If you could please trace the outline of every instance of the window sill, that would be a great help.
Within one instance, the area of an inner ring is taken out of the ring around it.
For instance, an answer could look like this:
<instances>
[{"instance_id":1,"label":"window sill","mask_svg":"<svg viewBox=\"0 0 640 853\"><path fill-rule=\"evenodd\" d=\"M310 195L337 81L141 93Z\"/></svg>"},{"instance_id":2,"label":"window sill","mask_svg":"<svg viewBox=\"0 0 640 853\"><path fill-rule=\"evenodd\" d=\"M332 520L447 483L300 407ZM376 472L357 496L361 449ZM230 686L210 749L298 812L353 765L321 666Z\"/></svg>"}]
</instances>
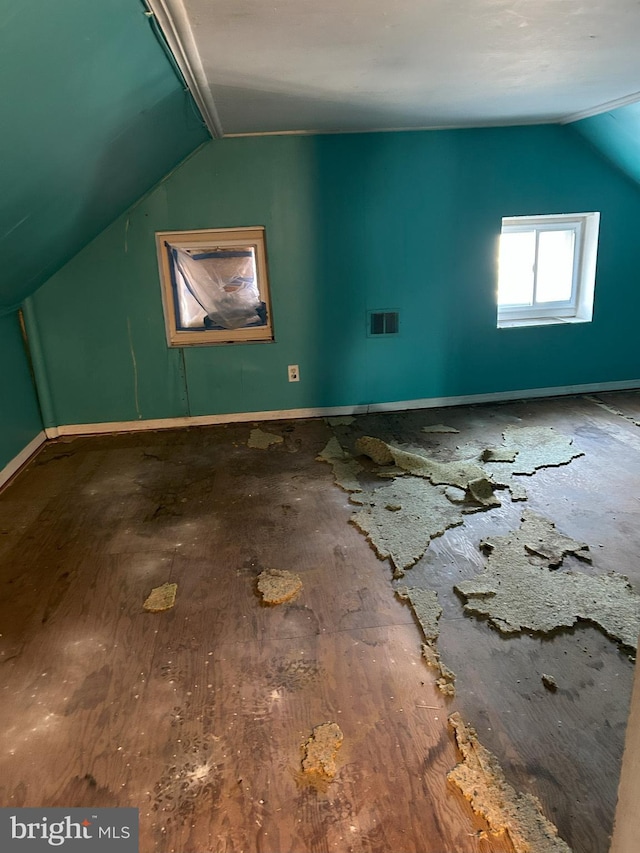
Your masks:
<instances>
[{"instance_id":1,"label":"window sill","mask_svg":"<svg viewBox=\"0 0 640 853\"><path fill-rule=\"evenodd\" d=\"M497 328L511 328L535 326L540 326L557 325L587 323L592 319L577 317L531 317L512 319L498 319Z\"/></svg>"}]
</instances>

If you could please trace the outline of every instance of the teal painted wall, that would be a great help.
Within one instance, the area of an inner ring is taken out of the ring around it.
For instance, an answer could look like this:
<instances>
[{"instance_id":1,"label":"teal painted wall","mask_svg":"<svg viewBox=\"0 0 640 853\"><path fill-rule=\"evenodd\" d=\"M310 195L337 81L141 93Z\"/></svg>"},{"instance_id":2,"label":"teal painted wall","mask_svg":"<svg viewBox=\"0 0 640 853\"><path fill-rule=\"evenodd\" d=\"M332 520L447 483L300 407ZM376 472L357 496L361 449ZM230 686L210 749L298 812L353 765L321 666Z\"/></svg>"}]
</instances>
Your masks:
<instances>
[{"instance_id":1,"label":"teal painted wall","mask_svg":"<svg viewBox=\"0 0 640 853\"><path fill-rule=\"evenodd\" d=\"M207 144L133 209L120 218L36 293L31 302L38 325L56 423L66 424L359 404L640 379L636 324L640 315L639 191L568 128L544 127L377 134L230 139ZM156 230L266 225L276 343L166 349L154 240ZM502 215L602 211L594 320L591 324L497 330L495 301L497 240ZM400 335L379 340L366 335L366 311L373 309L400 310ZM286 365L300 364L301 383L287 383Z\"/></svg>"},{"instance_id":2,"label":"teal painted wall","mask_svg":"<svg viewBox=\"0 0 640 853\"><path fill-rule=\"evenodd\" d=\"M42 429L42 424L34 385L31 377L16 313L0 316L0 470L29 444Z\"/></svg>"},{"instance_id":3,"label":"teal painted wall","mask_svg":"<svg viewBox=\"0 0 640 853\"><path fill-rule=\"evenodd\" d=\"M140 0L59 0L44 3L40 0L0 0L0 115L3 123L0 135L0 252L4 268L0 280L0 308L14 305L40 285L209 136L191 100L152 31Z\"/></svg>"},{"instance_id":4,"label":"teal painted wall","mask_svg":"<svg viewBox=\"0 0 640 853\"><path fill-rule=\"evenodd\" d=\"M579 133L590 142L606 157L640 186L640 101L632 104L573 123L570 127Z\"/></svg>"}]
</instances>

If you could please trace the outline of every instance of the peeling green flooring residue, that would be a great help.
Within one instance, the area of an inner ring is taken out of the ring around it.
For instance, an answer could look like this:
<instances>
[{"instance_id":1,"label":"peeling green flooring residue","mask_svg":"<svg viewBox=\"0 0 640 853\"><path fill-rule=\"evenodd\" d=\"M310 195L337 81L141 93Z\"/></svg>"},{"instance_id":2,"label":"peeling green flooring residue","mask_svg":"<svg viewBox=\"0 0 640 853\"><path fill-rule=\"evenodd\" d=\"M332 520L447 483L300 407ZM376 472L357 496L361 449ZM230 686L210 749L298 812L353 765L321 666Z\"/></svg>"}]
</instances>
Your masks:
<instances>
[{"instance_id":1,"label":"peeling green flooring residue","mask_svg":"<svg viewBox=\"0 0 640 853\"><path fill-rule=\"evenodd\" d=\"M474 459L466 459L441 462L430 458L420 453L403 450L370 436L365 436L356 440L356 448L359 452L368 456L379 465L388 465L394 463L398 471L429 480L434 485L447 485L465 490L469 498L482 508L487 508L500 505L500 500L495 496L491 479L486 470ZM384 472L386 476L394 472Z\"/></svg>"},{"instance_id":2,"label":"peeling green flooring residue","mask_svg":"<svg viewBox=\"0 0 640 853\"><path fill-rule=\"evenodd\" d=\"M423 657L428 666L435 669L439 673L435 684L447 696L455 696L455 674L442 661L436 646L439 630L438 624L442 611L436 592L432 590L413 587L398 587L395 592L400 599L409 603L421 627L426 642L422 645Z\"/></svg>"},{"instance_id":3,"label":"peeling green flooring residue","mask_svg":"<svg viewBox=\"0 0 640 853\"><path fill-rule=\"evenodd\" d=\"M367 456L378 465L394 465L394 460L392 451L387 443L380 439L370 436L362 436L355 441L355 448L357 453Z\"/></svg>"},{"instance_id":4,"label":"peeling green flooring residue","mask_svg":"<svg viewBox=\"0 0 640 853\"><path fill-rule=\"evenodd\" d=\"M463 523L462 511L445 496L444 490L422 479L410 477L398 477L390 483L364 495L350 497L353 503L360 504L363 508L352 515L351 522L366 535L380 559L390 558L394 569L394 577L400 577L423 556L432 538L442 534L447 529Z\"/></svg>"},{"instance_id":5,"label":"peeling green flooring residue","mask_svg":"<svg viewBox=\"0 0 640 853\"><path fill-rule=\"evenodd\" d=\"M509 463L514 462L518 452L518 450L501 447L493 447L489 448L486 448L481 455L482 462L505 462Z\"/></svg>"},{"instance_id":6,"label":"peeling green flooring residue","mask_svg":"<svg viewBox=\"0 0 640 853\"><path fill-rule=\"evenodd\" d=\"M258 428L251 429L251 432L248 441L248 447L255 449L267 449L274 444L278 444L283 442L283 437L278 435L266 432Z\"/></svg>"},{"instance_id":7,"label":"peeling green flooring residue","mask_svg":"<svg viewBox=\"0 0 640 853\"><path fill-rule=\"evenodd\" d=\"M439 634L438 622L442 613L442 608L438 602L437 593L431 590L418 588L398 587L395 592L401 600L408 601L422 629L425 639L429 642L436 641Z\"/></svg>"},{"instance_id":8,"label":"peeling green flooring residue","mask_svg":"<svg viewBox=\"0 0 640 853\"><path fill-rule=\"evenodd\" d=\"M611 414L621 417L627 420L635 426L640 427L640 421L632 416L624 413L623 411L616 407L609 404L595 396L587 395L585 399L587 399Z\"/></svg>"},{"instance_id":9,"label":"peeling green flooring residue","mask_svg":"<svg viewBox=\"0 0 640 853\"><path fill-rule=\"evenodd\" d=\"M474 460L463 460L447 462L440 462L421 455L404 451L397 448L391 447L392 456L396 465L403 470L415 476L426 478L435 485L449 485L467 489L471 481L485 479L487 475L485 470Z\"/></svg>"},{"instance_id":10,"label":"peeling green flooring residue","mask_svg":"<svg viewBox=\"0 0 640 853\"><path fill-rule=\"evenodd\" d=\"M329 417L325 418L326 423L331 427L338 426L344 426L352 424L355 420L355 417L351 415L344 416L337 416Z\"/></svg>"},{"instance_id":11,"label":"peeling green flooring residue","mask_svg":"<svg viewBox=\"0 0 640 853\"><path fill-rule=\"evenodd\" d=\"M528 427L510 426L503 431L503 446L487 448L481 453L481 459L486 465L486 471L496 487L506 488L510 490L513 501L523 501L527 499L527 494L521 478L535 474L536 470L568 464L574 459L585 454L573 447L573 440L569 437L559 433L553 427L539 426Z\"/></svg>"},{"instance_id":12,"label":"peeling green flooring residue","mask_svg":"<svg viewBox=\"0 0 640 853\"><path fill-rule=\"evenodd\" d=\"M521 528L505 536L489 538L483 545L489 552L485 570L475 578L457 584L455 588L466 599L465 612L485 616L492 625L504 633L516 633L527 630L539 633L550 633L562 627L570 627L580 620L588 621L600 627L611 638L630 648L636 648L640 625L640 597L634 593L625 576L616 573L594 576L578 572L554 570L550 566L560 564L565 553L588 559L586 546L558 533L551 522L529 511L524 511Z\"/></svg>"},{"instance_id":13,"label":"peeling green flooring residue","mask_svg":"<svg viewBox=\"0 0 640 853\"><path fill-rule=\"evenodd\" d=\"M455 428L442 424L435 424L435 425L422 426L422 432L424 433L431 434L435 433L436 434L440 433L445 434L458 434L459 430Z\"/></svg>"},{"instance_id":14,"label":"peeling green flooring residue","mask_svg":"<svg viewBox=\"0 0 640 853\"><path fill-rule=\"evenodd\" d=\"M571 849L558 835L557 829L544 815L540 801L534 796L516 791L506 780L504 773L496 757L481 744L474 729L464 723L459 713L454 713L449 718L449 724L453 728L458 748L462 755L462 760L448 775L449 781L458 788L471 805L474 812L484 818L494 833L506 833L510 840L516 853L571 853Z\"/></svg>"},{"instance_id":15,"label":"peeling green flooring residue","mask_svg":"<svg viewBox=\"0 0 640 853\"><path fill-rule=\"evenodd\" d=\"M517 451L513 463L495 463L508 465L508 474L532 475L540 468L553 467L567 464L585 454L573 446L573 439L558 432L552 427L540 426L527 427L509 426L503 432L504 447L511 451ZM491 463L488 471L493 472L494 468Z\"/></svg>"},{"instance_id":16,"label":"peeling green flooring residue","mask_svg":"<svg viewBox=\"0 0 640 853\"><path fill-rule=\"evenodd\" d=\"M318 461L326 462L332 466L334 477L336 484L345 491L350 493L361 492L362 488L358 479L358 475L363 469L359 462L343 449L337 438L333 436L318 456L316 457Z\"/></svg>"}]
</instances>

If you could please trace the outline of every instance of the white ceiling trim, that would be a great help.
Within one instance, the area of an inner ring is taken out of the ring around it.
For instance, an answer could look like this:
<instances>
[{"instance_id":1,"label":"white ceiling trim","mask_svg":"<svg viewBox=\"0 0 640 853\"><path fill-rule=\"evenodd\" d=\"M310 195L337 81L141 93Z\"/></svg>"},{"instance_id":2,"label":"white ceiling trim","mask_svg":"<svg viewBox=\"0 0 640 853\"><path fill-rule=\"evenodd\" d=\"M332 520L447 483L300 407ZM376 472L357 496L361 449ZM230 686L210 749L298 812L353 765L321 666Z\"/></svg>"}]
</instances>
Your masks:
<instances>
[{"instance_id":1,"label":"white ceiling trim","mask_svg":"<svg viewBox=\"0 0 640 853\"><path fill-rule=\"evenodd\" d=\"M147 5L151 9L195 101L212 136L217 139L222 138L224 134L212 93L206 77L198 49L195 42L187 13L181 0L146 0Z\"/></svg>"},{"instance_id":2,"label":"white ceiling trim","mask_svg":"<svg viewBox=\"0 0 640 853\"><path fill-rule=\"evenodd\" d=\"M607 102L591 109L587 110L567 116L560 120L560 124L567 124L588 118L636 103L640 101L640 91L627 96Z\"/></svg>"},{"instance_id":3,"label":"white ceiling trim","mask_svg":"<svg viewBox=\"0 0 640 853\"><path fill-rule=\"evenodd\" d=\"M467 124L439 125L384 127L362 130L358 129L340 130L308 130L304 129L296 130L243 132L224 134L224 138L238 138L268 136L305 136L328 135L348 135L374 133L405 133L414 132L437 131L507 127L534 126L564 123L564 120L555 119L516 119L501 121L476 122Z\"/></svg>"}]
</instances>

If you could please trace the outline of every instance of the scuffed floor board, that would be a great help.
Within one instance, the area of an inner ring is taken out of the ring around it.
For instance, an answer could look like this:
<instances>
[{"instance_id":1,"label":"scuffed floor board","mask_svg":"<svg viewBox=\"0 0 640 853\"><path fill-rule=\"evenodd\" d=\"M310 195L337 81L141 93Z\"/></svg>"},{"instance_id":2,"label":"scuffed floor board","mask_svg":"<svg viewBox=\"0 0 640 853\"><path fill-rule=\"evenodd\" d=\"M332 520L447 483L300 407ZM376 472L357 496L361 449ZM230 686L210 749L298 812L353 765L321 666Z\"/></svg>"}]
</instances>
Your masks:
<instances>
[{"instance_id":1,"label":"scuffed floor board","mask_svg":"<svg viewBox=\"0 0 640 853\"><path fill-rule=\"evenodd\" d=\"M335 483L332 468L315 460L334 435L348 457L362 466L353 478L364 492L387 485L364 460L354 460L355 438L367 433L446 462L461 447L501 447L506 427L551 426L586 454L566 464L526 475L529 506L574 540L588 543L594 564L576 563L579 570L593 576L624 568L638 591L637 483L640 479L640 437L634 424L585 400L552 400L446 411L359 415L352 423L305 422L264 424L262 429L285 440L266 449L247 448L250 424L75 439L49 445L0 497L0 606L3 700L0 787L2 802L28 805L139 806L142 853L227 849L258 853L390 850L396 853L514 853L509 839L482 835L488 828L446 780L459 759L446 720L454 708L477 729L480 741L498 757L506 779L516 790L535 795L574 853L603 853L610 830L634 664L596 628L581 624L549 639L524 634L507 639L482 620L466 615L452 587L478 576L484 563L478 543L518 528L523 507L500 490L501 506L471 514L435 538L401 583L434 590L442 610L436 647L457 676L455 700L443 697L421 655L422 636L409 607L395 596L390 572L349 519L358 509ZM324 721L336 721L344 735L333 779L324 791L303 784L300 745ZM273 566L299 573L304 585L298 597L277 607L263 607L255 591L258 574ZM179 585L175 606L161 614L146 614L141 606L149 591L170 579ZM423 433L427 423L452 425L459 433ZM554 676L557 691L545 688L542 674Z\"/></svg>"}]
</instances>

